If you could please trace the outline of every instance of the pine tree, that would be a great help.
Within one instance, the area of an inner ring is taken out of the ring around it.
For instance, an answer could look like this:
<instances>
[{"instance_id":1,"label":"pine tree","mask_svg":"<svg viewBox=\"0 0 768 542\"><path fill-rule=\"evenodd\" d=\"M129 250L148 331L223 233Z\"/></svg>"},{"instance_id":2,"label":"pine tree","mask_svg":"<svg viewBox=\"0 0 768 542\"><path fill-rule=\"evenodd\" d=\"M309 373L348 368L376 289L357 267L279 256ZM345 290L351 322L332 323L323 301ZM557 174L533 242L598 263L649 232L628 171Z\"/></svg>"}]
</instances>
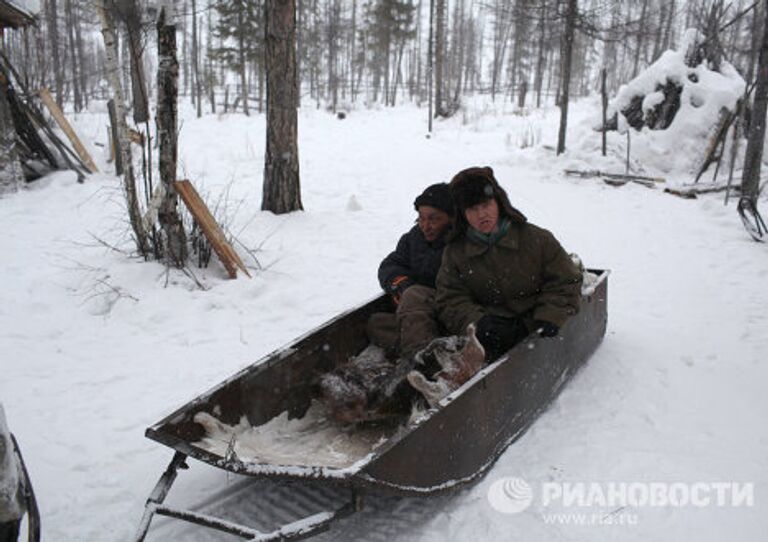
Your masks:
<instances>
[{"instance_id":1,"label":"pine tree","mask_svg":"<svg viewBox=\"0 0 768 542\"><path fill-rule=\"evenodd\" d=\"M412 0L378 0L368 9L368 27L369 47L372 55L371 66L374 76L374 85L376 92L381 84L381 76L383 75L384 93L385 103L389 105L391 101L390 74L397 74L400 55L406 41L416 35L415 18L415 7Z\"/></svg>"},{"instance_id":2,"label":"pine tree","mask_svg":"<svg viewBox=\"0 0 768 542\"><path fill-rule=\"evenodd\" d=\"M213 56L229 68L240 75L241 97L245 114L249 114L247 75L249 66L255 63L260 66L264 48L264 36L263 15L260 2L241 0L216 0L215 7L219 18L213 31L222 45L212 49Z\"/></svg>"}]
</instances>

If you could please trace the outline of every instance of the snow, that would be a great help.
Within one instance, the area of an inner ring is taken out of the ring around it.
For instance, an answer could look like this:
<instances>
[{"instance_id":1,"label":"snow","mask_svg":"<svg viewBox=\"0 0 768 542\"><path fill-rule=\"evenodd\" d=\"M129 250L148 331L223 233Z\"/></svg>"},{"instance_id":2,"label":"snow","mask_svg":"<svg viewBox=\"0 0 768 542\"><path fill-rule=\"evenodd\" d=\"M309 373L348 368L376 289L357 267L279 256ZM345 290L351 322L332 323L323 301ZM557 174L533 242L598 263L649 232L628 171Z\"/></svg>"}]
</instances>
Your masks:
<instances>
[{"instance_id":1,"label":"snow","mask_svg":"<svg viewBox=\"0 0 768 542\"><path fill-rule=\"evenodd\" d=\"M556 157L557 109L517 116L485 101L470 102L453 120L437 122L433 138L425 138L426 110L409 106L351 111L344 122L311 107L300 111L299 141L304 212L279 216L260 211L264 142L264 116L220 115L196 119L186 104L181 108L180 178L190 178L252 254L235 244L254 277L229 280L215 257L207 269L191 268L206 291L186 275L124 254L131 246L119 181L108 174L90 176L82 186L71 172L56 173L0 200L0 250L4 255L0 296L0 394L10 426L22 445L41 508L46 540L128 541L139 524L147 497L172 456L172 450L144 437L144 429L245 366L379 292L375 269L414 221L413 199L426 185L447 180L464 166L491 165L513 201L533 222L554 232L567 251L578 253L588 268L610 268L608 333L601 347L532 428L504 453L483 479L447 498L372 499L371 508L333 526L325 540L441 541L446 540L680 540L695 532L698 540L763 540L765 529L768 440L765 354L768 350L768 256L744 231L733 206L725 207L717 193L690 202L633 184L614 189L597 180L565 177L564 168L623 172L624 135L609 134L609 157L599 156L600 138L590 128L599 106L596 99L572 104L566 154ZM755 506L739 508L640 508L636 526L563 526L543 521L540 503L515 516L498 513L485 498L495 480L515 475L533 484L552 481L738 481L755 483ZM189 459L191 470L181 472L169 496L169 506L186 507L212 501L222 488L238 488L244 479ZM655 143L644 150L644 174L665 171L670 183L691 182L684 163L694 158L688 146ZM94 142L104 143L104 104L96 104L90 113L71 117L80 135L96 157L100 171L112 171ZM224 540L211 532L158 518L147 540ZM536 141L522 145L520 135L536 133ZM230 508L246 507L248 501L235 499Z\"/></svg>"},{"instance_id":2,"label":"snow","mask_svg":"<svg viewBox=\"0 0 768 542\"><path fill-rule=\"evenodd\" d=\"M664 130L650 130L645 126L640 133L632 133L632 155L642 163L654 163L664 173L682 170L692 172L703 161L702 153L717 122L722 108L734 111L737 102L744 94L745 82L732 65L723 59L719 72L715 72L703 63L693 69L685 64L685 55L688 45L699 39L695 30L688 29L685 34L682 46L677 50L664 52L658 59L630 82L621 86L616 96L609 104L608 116L625 109L636 96L644 96L642 107L644 114L663 101L663 93L656 90L670 81L681 87L680 106L671 125ZM626 130L626 126L619 126L622 133Z\"/></svg>"},{"instance_id":3,"label":"snow","mask_svg":"<svg viewBox=\"0 0 768 542\"><path fill-rule=\"evenodd\" d=\"M18 9L26 14L31 16L37 14L40 10L40 0L9 0L8 2Z\"/></svg>"}]
</instances>

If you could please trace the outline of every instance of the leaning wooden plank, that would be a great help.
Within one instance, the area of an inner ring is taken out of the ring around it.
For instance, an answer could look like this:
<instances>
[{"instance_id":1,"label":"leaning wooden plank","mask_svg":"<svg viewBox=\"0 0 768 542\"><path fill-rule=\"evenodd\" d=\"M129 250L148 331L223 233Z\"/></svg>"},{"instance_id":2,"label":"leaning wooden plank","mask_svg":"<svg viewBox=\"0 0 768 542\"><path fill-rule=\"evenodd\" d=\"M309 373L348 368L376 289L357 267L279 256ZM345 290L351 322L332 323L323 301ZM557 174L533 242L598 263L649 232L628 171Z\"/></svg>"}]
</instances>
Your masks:
<instances>
[{"instance_id":1,"label":"leaning wooden plank","mask_svg":"<svg viewBox=\"0 0 768 542\"><path fill-rule=\"evenodd\" d=\"M716 152L719 145L727 136L728 129L734 117L726 107L721 107L718 119L716 123L713 127L709 136L707 145L697 174L695 178L694 183L698 182L700 178L712 163L717 161L719 165L722 156Z\"/></svg>"},{"instance_id":2,"label":"leaning wooden plank","mask_svg":"<svg viewBox=\"0 0 768 542\"><path fill-rule=\"evenodd\" d=\"M589 177L594 177L633 180L648 181L656 183L665 183L666 179L662 177L655 177L636 175L622 174L605 172L598 170L573 170L567 169L563 171L568 176Z\"/></svg>"},{"instance_id":3,"label":"leaning wooden plank","mask_svg":"<svg viewBox=\"0 0 768 542\"><path fill-rule=\"evenodd\" d=\"M54 100L47 88L40 88L39 95L44 105L46 106L57 123L73 144L75 150L83 161L88 169L92 173L97 173L98 169L95 164L92 158L79 138Z\"/></svg>"},{"instance_id":4,"label":"leaning wooden plank","mask_svg":"<svg viewBox=\"0 0 768 542\"><path fill-rule=\"evenodd\" d=\"M236 278L238 268L249 277L251 276L242 261L226 239L225 235L192 184L187 180L174 181L174 187L191 213L227 271L230 278Z\"/></svg>"}]
</instances>

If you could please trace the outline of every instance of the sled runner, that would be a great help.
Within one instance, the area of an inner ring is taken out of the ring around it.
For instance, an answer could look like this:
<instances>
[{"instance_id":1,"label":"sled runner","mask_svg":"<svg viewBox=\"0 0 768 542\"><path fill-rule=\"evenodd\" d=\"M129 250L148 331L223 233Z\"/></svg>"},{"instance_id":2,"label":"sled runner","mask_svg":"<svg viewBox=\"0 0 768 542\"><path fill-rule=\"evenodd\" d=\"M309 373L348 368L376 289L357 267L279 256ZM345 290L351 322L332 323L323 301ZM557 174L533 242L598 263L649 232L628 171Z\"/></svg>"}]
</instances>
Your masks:
<instances>
[{"instance_id":1,"label":"sled runner","mask_svg":"<svg viewBox=\"0 0 768 542\"><path fill-rule=\"evenodd\" d=\"M367 347L365 328L370 313L391 310L389 298L383 295L349 311L232 376L147 429L146 436L177 451L149 497L136 540L144 540L155 514L177 518L256 541L291 540L310 536L328 528L330 522L361 509L363 492L383 490L404 494L429 496L474 481L488 470L508 445L517 440L546 408L600 344L607 326L607 271L592 270L598 278L583 294L580 312L566 321L557 338L547 339L531 336L483 369L433 407L416 414L399 425L379 425L339 428L326 419L315 399L316 376L332 369ZM163 505L179 469L185 469L188 456L230 472L257 477L317 481L349 488L349 501L342 506L285 525L269 533L214 517Z\"/></svg>"}]
</instances>

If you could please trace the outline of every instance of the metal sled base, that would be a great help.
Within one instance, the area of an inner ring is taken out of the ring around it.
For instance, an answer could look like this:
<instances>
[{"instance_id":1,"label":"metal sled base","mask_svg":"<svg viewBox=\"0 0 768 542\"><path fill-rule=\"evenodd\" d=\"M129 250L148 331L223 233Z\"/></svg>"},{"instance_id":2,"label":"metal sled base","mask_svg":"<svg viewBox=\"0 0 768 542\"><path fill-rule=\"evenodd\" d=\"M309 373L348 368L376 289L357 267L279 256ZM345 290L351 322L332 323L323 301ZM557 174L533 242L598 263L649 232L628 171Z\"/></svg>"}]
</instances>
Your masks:
<instances>
[{"instance_id":1,"label":"metal sled base","mask_svg":"<svg viewBox=\"0 0 768 542\"><path fill-rule=\"evenodd\" d=\"M185 470L189 468L186 462L187 455L177 451L168 466L156 484L147 501L142 519L134 540L138 542L144 541L155 515L166 516L231 534L250 541L264 542L297 540L314 535L327 530L331 522L342 518L362 509L362 498L358 490L352 488L349 502L335 510L320 512L284 525L277 529L266 533L249 527L212 516L162 505L176 478L179 469Z\"/></svg>"}]
</instances>

